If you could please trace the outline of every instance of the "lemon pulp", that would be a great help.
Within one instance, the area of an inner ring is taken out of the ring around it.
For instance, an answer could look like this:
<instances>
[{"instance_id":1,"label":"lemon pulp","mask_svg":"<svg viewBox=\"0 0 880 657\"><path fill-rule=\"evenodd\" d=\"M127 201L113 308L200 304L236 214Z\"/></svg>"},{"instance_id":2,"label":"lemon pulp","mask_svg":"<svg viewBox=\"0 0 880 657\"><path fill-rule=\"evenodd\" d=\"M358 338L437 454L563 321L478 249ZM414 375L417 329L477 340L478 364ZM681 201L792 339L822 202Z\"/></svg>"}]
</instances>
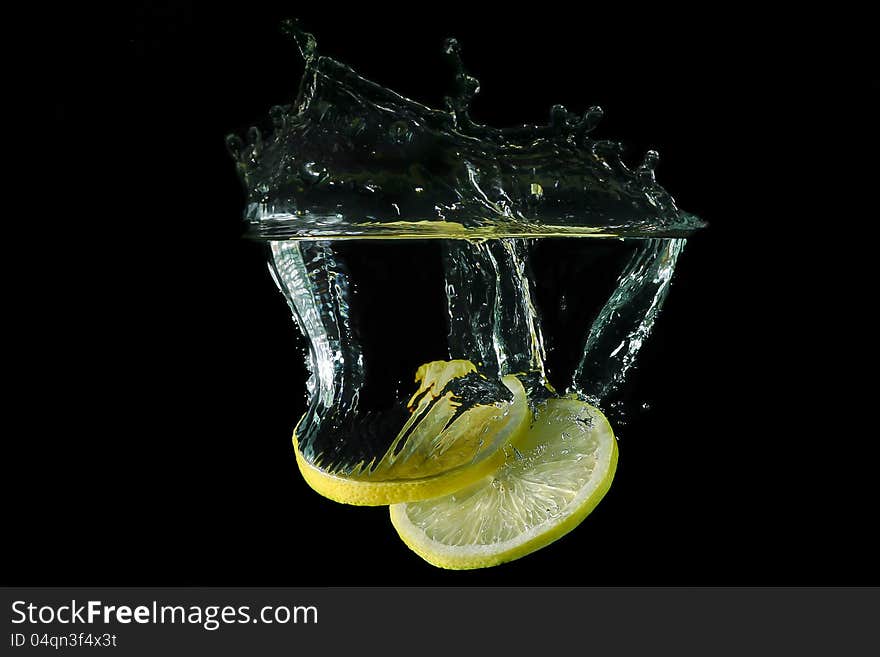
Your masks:
<instances>
[{"instance_id":1,"label":"lemon pulp","mask_svg":"<svg viewBox=\"0 0 880 657\"><path fill-rule=\"evenodd\" d=\"M445 496L416 502L391 505L390 512L392 523L403 541L430 564L448 569L468 569L492 566L524 556L556 540L577 526L595 507L610 487L617 464L617 444L608 421L598 409L576 399L559 398L546 401L537 409L532 425L505 450L506 460L498 470L472 485Z\"/></svg>"},{"instance_id":2,"label":"lemon pulp","mask_svg":"<svg viewBox=\"0 0 880 657\"><path fill-rule=\"evenodd\" d=\"M501 381L512 394L510 402L478 403L461 412L463 401L449 386L450 382L469 376L482 376L469 360L433 361L418 368L415 379L420 385L408 404L411 415L381 458L359 464L345 475L322 470L320 457L311 462L301 453L295 431L293 439L298 466L307 483L320 494L339 502L358 505L384 505L441 496L469 485L499 468L506 458L502 449L512 437L524 428L528 414L525 389L515 376L504 376Z\"/></svg>"}]
</instances>

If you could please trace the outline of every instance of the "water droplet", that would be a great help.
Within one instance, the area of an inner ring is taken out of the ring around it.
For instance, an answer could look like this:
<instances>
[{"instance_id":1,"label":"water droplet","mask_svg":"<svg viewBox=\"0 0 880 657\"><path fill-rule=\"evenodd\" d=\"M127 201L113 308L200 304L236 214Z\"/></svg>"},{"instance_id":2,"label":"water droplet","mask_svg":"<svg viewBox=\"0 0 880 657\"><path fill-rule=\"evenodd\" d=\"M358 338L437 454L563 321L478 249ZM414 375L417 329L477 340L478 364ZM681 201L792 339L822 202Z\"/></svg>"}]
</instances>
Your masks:
<instances>
[{"instance_id":1,"label":"water droplet","mask_svg":"<svg viewBox=\"0 0 880 657\"><path fill-rule=\"evenodd\" d=\"M650 186L655 183L655 168L659 160L659 155L657 151L653 150L648 150L645 155L642 162L637 169L637 174L639 177L640 181L643 185Z\"/></svg>"},{"instance_id":2,"label":"water droplet","mask_svg":"<svg viewBox=\"0 0 880 657\"><path fill-rule=\"evenodd\" d=\"M445 54L452 56L460 57L460 52L461 48L458 40L452 37L448 37L444 42L444 46L443 48Z\"/></svg>"},{"instance_id":3,"label":"water droplet","mask_svg":"<svg viewBox=\"0 0 880 657\"><path fill-rule=\"evenodd\" d=\"M549 126L558 131L561 131L569 126L572 122L573 115L562 104L552 105L550 112Z\"/></svg>"},{"instance_id":4,"label":"water droplet","mask_svg":"<svg viewBox=\"0 0 880 657\"><path fill-rule=\"evenodd\" d=\"M600 122L604 115L604 110L599 106L591 106L584 114L578 127L579 131L583 134L586 135L592 131Z\"/></svg>"},{"instance_id":5,"label":"water droplet","mask_svg":"<svg viewBox=\"0 0 880 657\"><path fill-rule=\"evenodd\" d=\"M648 150L645 155L642 163L639 168L650 169L654 169L659 160L659 153L655 150Z\"/></svg>"},{"instance_id":6,"label":"water droplet","mask_svg":"<svg viewBox=\"0 0 880 657\"><path fill-rule=\"evenodd\" d=\"M314 161L304 162L301 168L301 177L305 182L314 183L312 184L319 182L326 173L326 169L318 165Z\"/></svg>"}]
</instances>

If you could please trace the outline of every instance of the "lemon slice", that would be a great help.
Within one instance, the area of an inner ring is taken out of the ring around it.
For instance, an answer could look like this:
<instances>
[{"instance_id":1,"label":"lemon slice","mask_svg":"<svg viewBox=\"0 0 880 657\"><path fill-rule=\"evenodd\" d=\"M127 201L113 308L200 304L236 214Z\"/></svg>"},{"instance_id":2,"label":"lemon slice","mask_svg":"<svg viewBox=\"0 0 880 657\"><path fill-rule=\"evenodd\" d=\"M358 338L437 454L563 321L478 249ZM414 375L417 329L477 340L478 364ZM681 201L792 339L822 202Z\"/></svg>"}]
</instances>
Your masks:
<instances>
[{"instance_id":1,"label":"lemon slice","mask_svg":"<svg viewBox=\"0 0 880 657\"><path fill-rule=\"evenodd\" d=\"M415 381L421 384L407 404L411 415L383 455L367 463L360 463L344 474L334 473L323 467L320 455L312 462L303 455L294 431L294 445L298 466L307 483L320 494L335 501L357 505L385 505L442 496L478 481L501 466L505 459L503 448L513 436L525 429L529 414L524 387L515 376L503 376L500 386L479 373L469 360L429 362L418 369ZM508 401L490 393L500 389Z\"/></svg>"},{"instance_id":2,"label":"lemon slice","mask_svg":"<svg viewBox=\"0 0 880 657\"><path fill-rule=\"evenodd\" d=\"M441 498L393 505L390 509L392 523L406 545L432 565L449 569L471 569L492 566L522 557L551 543L576 527L595 507L610 487L617 464L617 444L608 421L598 409L576 399L558 398L548 400L538 408L532 426L508 447L506 461L500 469L474 485Z\"/></svg>"}]
</instances>

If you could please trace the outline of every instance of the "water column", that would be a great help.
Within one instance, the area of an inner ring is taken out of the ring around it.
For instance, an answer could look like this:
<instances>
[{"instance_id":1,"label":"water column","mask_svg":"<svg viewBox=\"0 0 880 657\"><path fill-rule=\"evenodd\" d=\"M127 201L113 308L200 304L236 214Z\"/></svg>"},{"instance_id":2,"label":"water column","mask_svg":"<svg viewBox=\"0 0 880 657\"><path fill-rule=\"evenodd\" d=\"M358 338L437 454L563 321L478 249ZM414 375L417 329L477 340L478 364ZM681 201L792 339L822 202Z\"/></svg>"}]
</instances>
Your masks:
<instances>
[{"instance_id":1,"label":"water column","mask_svg":"<svg viewBox=\"0 0 880 657\"><path fill-rule=\"evenodd\" d=\"M544 362L545 354L539 316L532 298L533 285L528 265L528 240L505 238L477 243L459 240L445 242L444 261L450 330L449 339L450 358L471 360L487 376L501 376L509 374L531 374L541 385L546 382Z\"/></svg>"},{"instance_id":2,"label":"water column","mask_svg":"<svg viewBox=\"0 0 880 657\"><path fill-rule=\"evenodd\" d=\"M449 338L450 357L471 360L489 377L513 373L531 375L529 391L536 392L536 384L547 385L544 363L545 355L540 318L532 298L534 286L528 264L528 240L502 239L478 243L451 241L446 244L444 260L450 329ZM652 329L657 316L667 296L675 266L685 244L685 238L642 239L618 279L615 289L588 329L568 390L602 403L621 386L635 364L637 355Z\"/></svg>"},{"instance_id":3,"label":"water column","mask_svg":"<svg viewBox=\"0 0 880 657\"><path fill-rule=\"evenodd\" d=\"M638 353L651 331L658 313L667 297L675 266L686 242L685 238L643 239L618 279L616 288L591 325L584 344L582 356L573 374L570 390L602 402L619 388L634 365Z\"/></svg>"},{"instance_id":4,"label":"water column","mask_svg":"<svg viewBox=\"0 0 880 657\"><path fill-rule=\"evenodd\" d=\"M350 316L350 285L347 269L328 241L271 241L270 272L289 305L301 333L308 338L310 378L307 383L310 405L298 428L299 448L307 458L331 467L347 469L370 454L341 453L342 442L324 440L316 444L319 432L325 435L342 434L344 426L357 411L358 394L364 383L363 353Z\"/></svg>"}]
</instances>

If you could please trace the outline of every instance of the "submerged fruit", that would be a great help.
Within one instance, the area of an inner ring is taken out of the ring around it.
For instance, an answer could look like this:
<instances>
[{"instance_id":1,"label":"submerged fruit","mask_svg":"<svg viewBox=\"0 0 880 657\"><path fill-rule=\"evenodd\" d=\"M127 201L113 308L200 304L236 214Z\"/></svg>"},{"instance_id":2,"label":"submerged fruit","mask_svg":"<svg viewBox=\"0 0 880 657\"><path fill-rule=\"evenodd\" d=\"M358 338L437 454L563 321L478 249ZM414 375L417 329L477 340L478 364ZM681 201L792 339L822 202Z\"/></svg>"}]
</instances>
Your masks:
<instances>
[{"instance_id":1,"label":"submerged fruit","mask_svg":"<svg viewBox=\"0 0 880 657\"><path fill-rule=\"evenodd\" d=\"M295 431L294 440L297 461L302 474L311 487L324 496L339 502L358 505L383 505L441 496L469 485L499 468L506 458L502 449L512 437L524 428L528 414L525 389L515 376L504 376L500 385L479 373L469 360L433 361L421 366L415 374L419 387L407 405L411 414L381 458L359 464L344 474L322 470L320 456L311 463L300 451ZM504 398L496 393L499 388L504 391Z\"/></svg>"},{"instance_id":2,"label":"submerged fruit","mask_svg":"<svg viewBox=\"0 0 880 657\"><path fill-rule=\"evenodd\" d=\"M538 409L531 427L506 448L507 460L497 471L471 486L440 498L392 505L390 510L392 522L403 542L432 565L452 569L470 569L492 566L524 556L556 540L577 526L595 507L610 487L617 464L617 446L610 424L599 410L579 400L565 398L547 400Z\"/></svg>"}]
</instances>

